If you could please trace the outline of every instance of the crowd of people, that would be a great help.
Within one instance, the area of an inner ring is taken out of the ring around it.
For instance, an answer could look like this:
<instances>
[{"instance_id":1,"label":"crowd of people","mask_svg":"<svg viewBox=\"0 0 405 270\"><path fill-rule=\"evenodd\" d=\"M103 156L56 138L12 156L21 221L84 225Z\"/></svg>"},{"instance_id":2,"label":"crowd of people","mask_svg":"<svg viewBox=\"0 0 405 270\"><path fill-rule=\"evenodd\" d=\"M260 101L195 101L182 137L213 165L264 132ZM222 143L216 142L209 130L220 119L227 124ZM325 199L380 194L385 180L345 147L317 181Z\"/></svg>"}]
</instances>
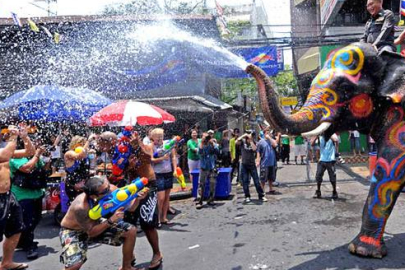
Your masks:
<instances>
[{"instance_id":1,"label":"crowd of people","mask_svg":"<svg viewBox=\"0 0 405 270\"><path fill-rule=\"evenodd\" d=\"M18 248L24 250L28 259L36 259L38 255L34 232L41 218L43 196L49 174L64 171L66 191L69 208L61 223L60 235L61 247L61 261L67 270L80 269L87 259L87 251L90 241L122 247L122 270L137 269L134 250L138 225L144 231L153 253L149 269L158 269L164 260L159 245L158 229L170 222L167 215L171 211L170 194L178 166L189 173L192 183L194 178L192 171L199 170L199 189L195 207L202 210L207 180L210 187L207 205L214 205L215 189L218 167L231 167L231 181L243 187L245 203L251 202L250 181L252 177L258 201L266 202L266 182L269 194L276 194L278 159L285 165L290 164L290 140L294 140L294 160L296 165L317 162L316 178L317 186L314 198L320 198L324 172L328 171L333 190L332 198L337 199L335 162L345 163L339 154L340 137L335 133L330 137L321 136L309 138L278 133L267 128L262 130L259 136L252 130L247 130L241 135L239 129L201 132L198 127L185 134L187 138L184 146L166 149L165 132L162 128L150 128L143 138L138 132L129 128L117 133L107 131L97 134L90 134L86 137L71 134L68 128L58 132L42 134L23 123L16 126L10 125L0 136L0 239L3 243L3 256L0 269L26 269L28 264L13 262L13 253ZM405 30L398 38L394 38L394 14L382 8L382 0L367 0L367 9L371 15L361 41L372 44L379 53L386 51L396 52L395 46L405 41ZM119 208L114 213L93 221L88 213L99 201L118 188L125 186L138 177L148 178L147 188L141 190L125 209ZM359 131L349 131L349 141L354 155L361 155ZM370 152L376 152L375 141L369 136ZM102 162L105 171L99 172L98 167ZM114 166L107 169L109 162Z\"/></svg>"},{"instance_id":2,"label":"crowd of people","mask_svg":"<svg viewBox=\"0 0 405 270\"><path fill-rule=\"evenodd\" d=\"M262 129L259 135L253 130L247 130L241 135L239 129L201 132L197 129L191 129L183 145L179 143L170 149L166 147L171 140L162 128L151 128L141 134L129 127L117 132L107 131L98 134L92 133L87 136L75 135L67 128L56 134L31 130L32 134L28 134L29 127L24 124L17 126L9 126L2 135L0 153L0 189L2 209L0 224L1 234L6 236L4 243L2 267L6 269L25 269L27 264L17 264L12 261L13 253L16 248L24 250L28 259L38 258L37 244L34 240L34 231L41 218L43 196L48 176L53 173L64 171L65 190L68 197L68 211L62 221L60 235L62 249L61 260L65 265L65 269L79 269L86 260L89 241L117 245L123 244L122 269L134 269L136 263L134 249L136 234L136 226L140 226L145 233L153 252L150 269L157 269L162 262L163 257L159 247L158 229L170 223L168 214L174 210L170 207L170 193L176 177L176 169L179 165L190 177L192 183L195 170L199 173L198 196L196 200L196 209L202 209L207 180L210 188L206 202L208 206L214 205L216 181L219 167L232 167L230 181L243 188L244 203L251 203L250 179L253 179L258 201L267 202L266 195L279 194L275 189L277 185L277 161L282 161L285 165L289 165L290 145L293 140L295 164L305 164L312 161L318 163L316 178L318 188L314 196L319 199L323 174L327 169L333 188L333 198L337 200L335 163L338 158L339 137L335 134L327 142L323 136L310 138L284 135L267 128ZM88 211L103 198L118 188L125 186L138 177L145 177L150 181L146 187L126 210L119 209L111 215L96 221L89 219ZM185 168L180 161L185 157L187 161ZM357 148L358 144L354 139L353 146ZM350 141L357 136L349 136Z\"/></svg>"},{"instance_id":3,"label":"crowd of people","mask_svg":"<svg viewBox=\"0 0 405 270\"><path fill-rule=\"evenodd\" d=\"M65 190L69 199L68 203L69 209L62 221L60 235L62 249L61 260L65 265L65 269L79 269L86 260L86 253L89 241L119 245L121 239L124 246L123 253L122 269L134 269L135 259L133 248L135 244L136 232L135 226L139 225L145 233L153 251L150 269L158 268L163 258L159 248L158 229L170 222L167 215L170 211L170 194L176 174L175 169L179 165L179 157L183 148L179 145L167 151L164 129L160 128L149 129L144 137L131 128L123 130L117 134L110 131L84 136L74 134L66 128L57 134L50 132L40 132L23 124L17 126L9 126L2 134L0 176L2 204L1 234L6 236L4 243L2 267L6 269L25 269L27 264L15 264L12 260L14 249L19 248L25 251L28 259L38 258L37 244L34 240L34 231L41 218L43 197L49 175L63 170L65 175ZM184 171L199 170L199 195L196 201L196 209L202 209L206 184L205 179L210 182L210 190L207 205L214 205L216 179L218 167L233 167L231 179L243 187L246 203L251 201L249 186L252 176L259 200L266 202L265 189L268 182L269 195L275 193L273 186L276 178L278 150L281 136L265 129L259 138L251 129L239 137L239 129L222 131L220 135L212 130L199 134L199 130L193 129L190 133L190 138L185 144L188 167ZM146 177L149 181L147 187L125 212L121 208L106 219L94 221L89 218L88 212L99 200L118 188L128 184L138 177ZM128 151L122 151L124 145Z\"/></svg>"}]
</instances>

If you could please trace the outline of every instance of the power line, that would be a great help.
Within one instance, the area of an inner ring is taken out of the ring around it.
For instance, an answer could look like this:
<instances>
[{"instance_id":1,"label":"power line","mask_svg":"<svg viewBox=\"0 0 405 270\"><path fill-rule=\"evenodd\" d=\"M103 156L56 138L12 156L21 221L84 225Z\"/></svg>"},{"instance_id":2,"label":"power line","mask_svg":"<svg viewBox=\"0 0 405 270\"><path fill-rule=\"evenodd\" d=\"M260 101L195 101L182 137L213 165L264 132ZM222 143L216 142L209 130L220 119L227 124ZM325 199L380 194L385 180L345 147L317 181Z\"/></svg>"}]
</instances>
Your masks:
<instances>
[{"instance_id":1,"label":"power line","mask_svg":"<svg viewBox=\"0 0 405 270\"><path fill-rule=\"evenodd\" d=\"M32 2L30 2L28 3L42 10L47 12L49 17L49 15L52 15L57 16L57 13L52 12L49 7L49 6L48 7L48 9L42 7ZM49 0L48 1L48 5L50 5L49 4Z\"/></svg>"}]
</instances>

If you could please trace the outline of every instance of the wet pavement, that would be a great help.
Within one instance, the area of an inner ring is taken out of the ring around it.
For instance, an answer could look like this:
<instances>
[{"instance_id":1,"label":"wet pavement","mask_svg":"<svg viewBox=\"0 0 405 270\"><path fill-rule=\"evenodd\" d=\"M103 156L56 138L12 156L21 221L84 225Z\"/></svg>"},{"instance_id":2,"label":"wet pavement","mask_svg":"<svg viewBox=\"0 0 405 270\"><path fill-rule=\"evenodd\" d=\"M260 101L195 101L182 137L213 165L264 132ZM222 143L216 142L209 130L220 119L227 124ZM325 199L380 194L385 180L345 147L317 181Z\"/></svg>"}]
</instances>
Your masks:
<instances>
[{"instance_id":1,"label":"wet pavement","mask_svg":"<svg viewBox=\"0 0 405 270\"><path fill-rule=\"evenodd\" d=\"M177 215L171 217L173 222L159 231L161 249L164 256L163 269L228 269L232 270L249 269L405 269L405 235L403 210L405 206L404 195L400 197L387 225L385 238L389 251L388 256L381 260L360 258L350 255L347 250L347 245L359 232L363 205L368 192L368 182L347 166L337 168L339 200L331 200L331 187L326 173L322 191L323 199L313 199L315 183L306 181L306 165L289 165L279 169L278 178L281 183L278 195L268 195L269 202L262 203L256 200L254 187L251 187L252 202L244 205L242 188L233 186L233 194L228 200L218 201L215 207L206 206L200 210L196 210L192 199L171 202L178 211ZM41 257L30 263L30 269L62 269L59 259L60 247L58 237L58 227L54 224L51 215L46 215L37 231L37 237ZM103 245L90 248L88 255L88 260L82 269L119 269L122 249ZM152 255L151 250L143 233L137 237L136 252L137 263L146 266ZM26 261L23 252L16 252L16 261ZM311 165L314 169L316 164Z\"/></svg>"}]
</instances>

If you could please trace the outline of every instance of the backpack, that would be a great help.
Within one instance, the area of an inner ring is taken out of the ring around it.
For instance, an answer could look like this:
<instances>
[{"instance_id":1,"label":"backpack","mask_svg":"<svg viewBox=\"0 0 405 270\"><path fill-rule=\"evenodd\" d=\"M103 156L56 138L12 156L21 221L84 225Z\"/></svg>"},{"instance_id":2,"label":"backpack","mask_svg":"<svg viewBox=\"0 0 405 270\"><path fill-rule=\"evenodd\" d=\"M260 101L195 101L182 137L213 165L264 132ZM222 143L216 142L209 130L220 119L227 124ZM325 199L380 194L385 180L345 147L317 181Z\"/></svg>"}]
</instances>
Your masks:
<instances>
[{"instance_id":1,"label":"backpack","mask_svg":"<svg viewBox=\"0 0 405 270\"><path fill-rule=\"evenodd\" d=\"M12 181L13 184L19 187L27 189L42 189L47 187L47 179L49 175L49 172L42 168L38 168L36 166L33 172L29 173L25 173L18 170L15 172Z\"/></svg>"}]
</instances>

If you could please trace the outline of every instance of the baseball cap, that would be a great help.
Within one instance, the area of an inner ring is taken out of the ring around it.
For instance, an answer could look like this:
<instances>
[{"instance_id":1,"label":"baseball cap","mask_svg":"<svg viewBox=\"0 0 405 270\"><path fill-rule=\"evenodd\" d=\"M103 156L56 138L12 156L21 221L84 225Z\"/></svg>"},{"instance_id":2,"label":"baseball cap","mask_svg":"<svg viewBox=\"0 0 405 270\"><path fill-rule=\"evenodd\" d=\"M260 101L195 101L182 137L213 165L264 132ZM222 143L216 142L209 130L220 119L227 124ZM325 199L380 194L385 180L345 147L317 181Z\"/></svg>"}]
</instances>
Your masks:
<instances>
[{"instance_id":1,"label":"baseball cap","mask_svg":"<svg viewBox=\"0 0 405 270\"><path fill-rule=\"evenodd\" d=\"M210 133L214 134L214 131L212 130L208 130L207 133L210 134Z\"/></svg>"}]
</instances>

